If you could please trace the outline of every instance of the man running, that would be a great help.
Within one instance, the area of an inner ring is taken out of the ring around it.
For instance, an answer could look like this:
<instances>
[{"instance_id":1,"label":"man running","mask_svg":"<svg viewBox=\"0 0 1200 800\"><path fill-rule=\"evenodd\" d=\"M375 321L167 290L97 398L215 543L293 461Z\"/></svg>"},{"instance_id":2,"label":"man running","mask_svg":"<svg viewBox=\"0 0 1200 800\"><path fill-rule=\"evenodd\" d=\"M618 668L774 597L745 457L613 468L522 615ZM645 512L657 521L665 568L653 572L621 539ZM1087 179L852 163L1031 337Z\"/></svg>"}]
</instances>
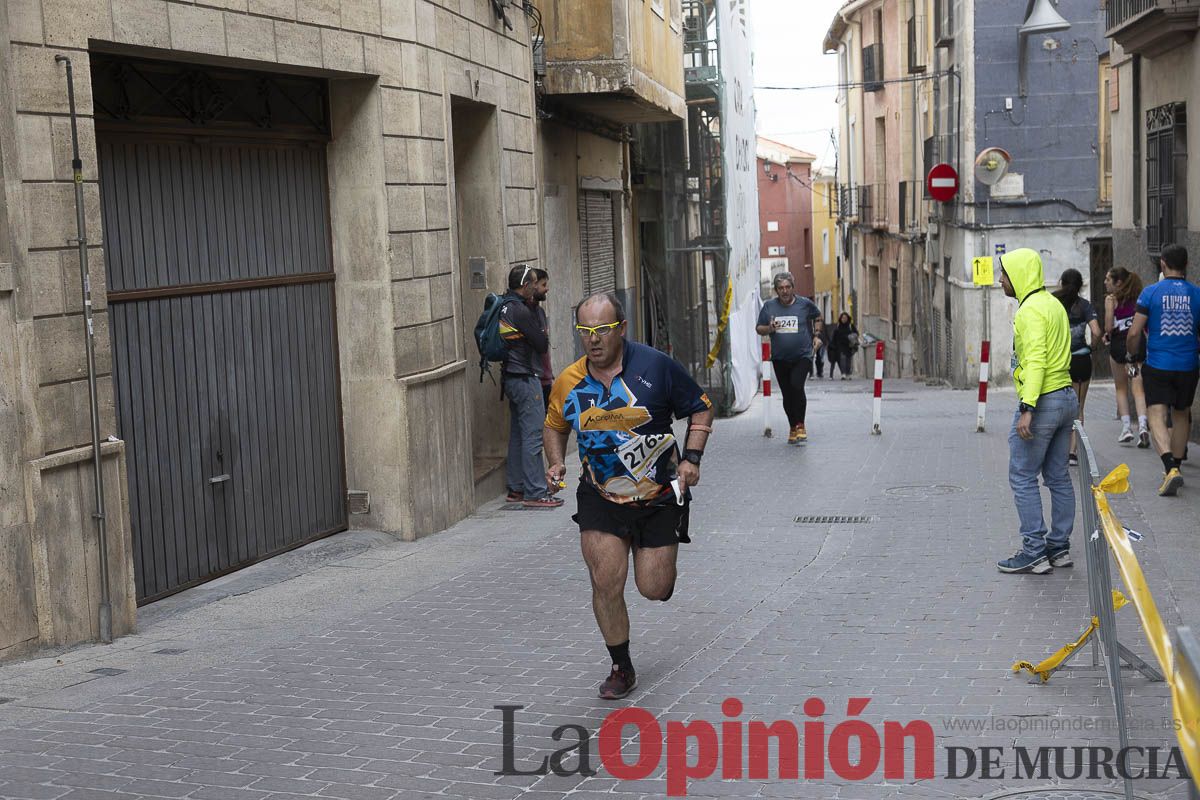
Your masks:
<instances>
[{"instance_id":1,"label":"man running","mask_svg":"<svg viewBox=\"0 0 1200 800\"><path fill-rule=\"evenodd\" d=\"M813 369L814 350L819 350L823 346L822 337L824 330L821 312L817 306L806 298L796 296L793 276L789 273L779 273L772 282L777 296L764 304L757 321L756 333L770 338L772 364L782 392L784 409L790 425L788 444L803 444L808 440L805 422L807 403L805 384Z\"/></svg>"},{"instance_id":2,"label":"man running","mask_svg":"<svg viewBox=\"0 0 1200 800\"><path fill-rule=\"evenodd\" d=\"M586 298L576 310L577 328L587 354L564 370L553 385L543 434L549 485L559 485L565 476L565 451L572 429L576 434L582 468L575 517L581 533L581 550L591 578L593 611L614 666L599 688L601 699L620 699L636 687L636 675L630 656L629 620L624 594L631 550L636 587L646 599L667 601L675 587L678 543L686 539L688 487L699 483L701 460L714 417L711 401L677 361L654 349L625 339L626 323L623 307L615 294L599 293ZM690 416L681 460L671 422Z\"/></svg>"},{"instance_id":3,"label":"man running","mask_svg":"<svg viewBox=\"0 0 1200 800\"><path fill-rule=\"evenodd\" d=\"M1197 332L1200 327L1200 289L1186 280L1188 253L1182 245L1170 244L1161 249L1160 263L1163 279L1143 290L1137 301L1134 319L1127 336L1128 359L1136 371L1138 362L1144 361L1141 371L1152 439L1164 465L1164 477L1158 492L1160 496L1175 496L1184 483L1179 466L1185 456L1190 429L1190 409L1195 397L1200 372L1197 368ZM1142 349L1142 335L1147 332L1146 347ZM1172 428L1167 427L1167 413L1171 414Z\"/></svg>"}]
</instances>

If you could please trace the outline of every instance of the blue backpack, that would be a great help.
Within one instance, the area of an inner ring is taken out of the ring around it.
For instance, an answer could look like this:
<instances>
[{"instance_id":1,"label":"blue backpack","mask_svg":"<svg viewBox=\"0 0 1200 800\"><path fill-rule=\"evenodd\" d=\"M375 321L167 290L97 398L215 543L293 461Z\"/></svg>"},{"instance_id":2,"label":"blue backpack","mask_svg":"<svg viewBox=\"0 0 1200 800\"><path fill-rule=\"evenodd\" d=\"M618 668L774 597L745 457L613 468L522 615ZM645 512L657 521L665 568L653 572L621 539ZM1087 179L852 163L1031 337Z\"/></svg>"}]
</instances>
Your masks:
<instances>
[{"instance_id":1,"label":"blue backpack","mask_svg":"<svg viewBox=\"0 0 1200 800\"><path fill-rule=\"evenodd\" d=\"M474 335L480 357L480 383L486 373L491 378L490 363L504 361L508 353L508 345L499 333L499 320L502 309L508 302L514 302L511 298L507 300L502 296L490 292L485 299L483 310L475 326Z\"/></svg>"}]
</instances>

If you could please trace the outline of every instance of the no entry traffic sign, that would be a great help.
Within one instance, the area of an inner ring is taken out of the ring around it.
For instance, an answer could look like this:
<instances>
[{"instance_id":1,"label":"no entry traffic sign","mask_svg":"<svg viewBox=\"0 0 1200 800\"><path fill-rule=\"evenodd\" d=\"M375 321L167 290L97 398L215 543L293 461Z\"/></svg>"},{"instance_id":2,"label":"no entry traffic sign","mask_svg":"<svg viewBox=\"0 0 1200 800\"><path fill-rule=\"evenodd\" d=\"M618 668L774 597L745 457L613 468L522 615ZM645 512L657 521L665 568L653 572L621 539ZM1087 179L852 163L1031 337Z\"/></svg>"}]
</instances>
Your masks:
<instances>
[{"instance_id":1,"label":"no entry traffic sign","mask_svg":"<svg viewBox=\"0 0 1200 800\"><path fill-rule=\"evenodd\" d=\"M943 162L934 166L930 171L927 178L927 190L929 195L938 202L948 202L955 197L959 189L959 177L957 171L950 165Z\"/></svg>"}]
</instances>

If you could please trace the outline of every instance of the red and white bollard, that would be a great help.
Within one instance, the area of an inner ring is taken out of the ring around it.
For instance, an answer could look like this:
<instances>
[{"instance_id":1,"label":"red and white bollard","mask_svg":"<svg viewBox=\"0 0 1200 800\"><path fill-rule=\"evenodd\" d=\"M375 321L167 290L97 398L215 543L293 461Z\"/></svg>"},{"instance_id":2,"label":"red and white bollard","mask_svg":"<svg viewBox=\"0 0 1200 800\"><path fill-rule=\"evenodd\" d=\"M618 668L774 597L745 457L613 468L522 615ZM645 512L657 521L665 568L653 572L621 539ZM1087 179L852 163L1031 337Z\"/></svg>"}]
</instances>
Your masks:
<instances>
[{"instance_id":1,"label":"red and white bollard","mask_svg":"<svg viewBox=\"0 0 1200 800\"><path fill-rule=\"evenodd\" d=\"M981 346L980 373L979 385L977 419L977 432L985 432L986 405L989 376L990 346L990 341L984 340Z\"/></svg>"},{"instance_id":2,"label":"red and white bollard","mask_svg":"<svg viewBox=\"0 0 1200 800\"><path fill-rule=\"evenodd\" d=\"M769 438L773 436L770 421L771 414L773 369L770 357L770 342L762 342L762 386L764 427L763 436Z\"/></svg>"},{"instance_id":3,"label":"red and white bollard","mask_svg":"<svg viewBox=\"0 0 1200 800\"><path fill-rule=\"evenodd\" d=\"M873 426L872 431L873 436L881 434L881 407L884 370L884 342L880 341L876 345L876 352L874 370Z\"/></svg>"}]
</instances>

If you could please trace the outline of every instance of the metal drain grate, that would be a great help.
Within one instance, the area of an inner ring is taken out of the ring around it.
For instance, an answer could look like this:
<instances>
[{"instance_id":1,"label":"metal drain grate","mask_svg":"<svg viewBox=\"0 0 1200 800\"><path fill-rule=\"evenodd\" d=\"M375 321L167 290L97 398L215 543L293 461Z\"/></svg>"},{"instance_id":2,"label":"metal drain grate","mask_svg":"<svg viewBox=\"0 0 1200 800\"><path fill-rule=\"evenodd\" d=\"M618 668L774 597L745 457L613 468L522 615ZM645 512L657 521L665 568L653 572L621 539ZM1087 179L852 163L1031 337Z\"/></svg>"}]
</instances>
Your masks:
<instances>
[{"instance_id":1,"label":"metal drain grate","mask_svg":"<svg viewBox=\"0 0 1200 800\"><path fill-rule=\"evenodd\" d=\"M875 522L875 517L868 515L802 515L794 518L794 522L798 524L869 524Z\"/></svg>"},{"instance_id":2,"label":"metal drain grate","mask_svg":"<svg viewBox=\"0 0 1200 800\"><path fill-rule=\"evenodd\" d=\"M114 676L126 673L128 670L113 668L99 668L97 669L89 670L88 673L107 677Z\"/></svg>"},{"instance_id":3,"label":"metal drain grate","mask_svg":"<svg viewBox=\"0 0 1200 800\"><path fill-rule=\"evenodd\" d=\"M169 655L179 655L188 651L186 649L174 648L166 648L154 651L154 654Z\"/></svg>"}]
</instances>

